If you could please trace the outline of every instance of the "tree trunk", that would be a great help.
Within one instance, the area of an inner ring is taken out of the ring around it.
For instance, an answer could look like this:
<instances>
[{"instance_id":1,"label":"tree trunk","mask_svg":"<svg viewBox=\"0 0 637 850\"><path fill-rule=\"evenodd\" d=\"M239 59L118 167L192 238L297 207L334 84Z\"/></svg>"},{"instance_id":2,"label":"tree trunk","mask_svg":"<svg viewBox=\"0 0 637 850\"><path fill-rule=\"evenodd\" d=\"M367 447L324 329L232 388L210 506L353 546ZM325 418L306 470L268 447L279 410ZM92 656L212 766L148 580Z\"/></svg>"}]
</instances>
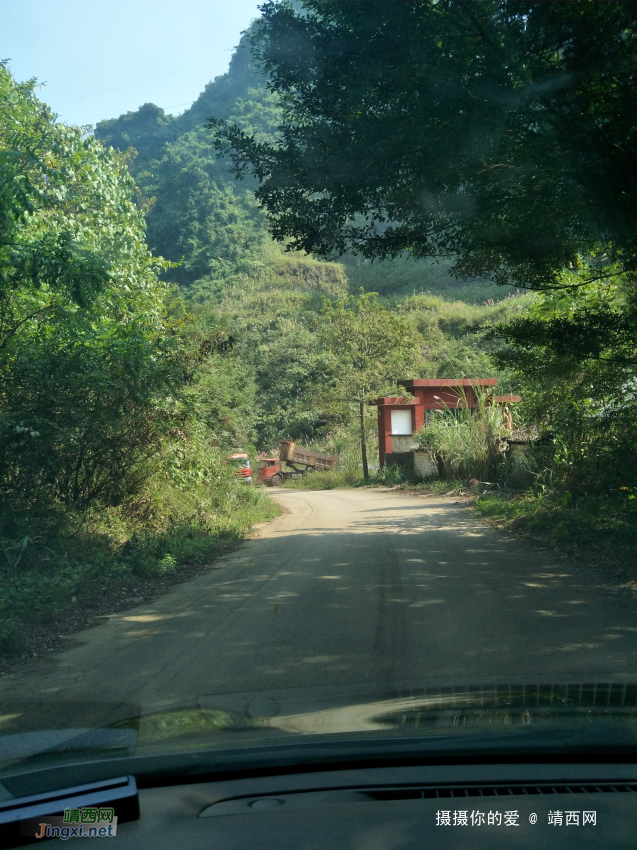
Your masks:
<instances>
[{"instance_id":1,"label":"tree trunk","mask_svg":"<svg viewBox=\"0 0 637 850\"><path fill-rule=\"evenodd\" d=\"M365 414L365 406L364 401L360 401L360 413L361 435L361 449L363 469L364 478L367 482L369 476L367 456L366 441Z\"/></svg>"}]
</instances>

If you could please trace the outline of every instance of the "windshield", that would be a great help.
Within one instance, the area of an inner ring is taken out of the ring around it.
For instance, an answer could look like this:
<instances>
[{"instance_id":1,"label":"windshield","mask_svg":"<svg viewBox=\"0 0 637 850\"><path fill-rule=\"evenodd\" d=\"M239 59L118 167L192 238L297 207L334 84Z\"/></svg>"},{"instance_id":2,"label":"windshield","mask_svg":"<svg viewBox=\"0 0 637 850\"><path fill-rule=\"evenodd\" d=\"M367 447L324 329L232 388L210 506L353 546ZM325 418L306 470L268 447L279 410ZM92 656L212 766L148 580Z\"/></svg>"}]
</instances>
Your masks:
<instances>
[{"instance_id":1,"label":"windshield","mask_svg":"<svg viewBox=\"0 0 637 850\"><path fill-rule=\"evenodd\" d=\"M354 748L365 742L443 753L514 751L633 747L636 714L637 368L636 4L436 0L372 3L347 0L213 4L232 36L188 2L174 32L146 0L135 7L158 27L158 42L137 45L122 78L102 76L117 64L119 28L93 49L101 20L92 6L68 33L51 7L32 20L17 0L9 0L12 22L0 37L13 61L0 65L0 778L58 765L331 741ZM48 46L37 54L29 45L34 27Z\"/></svg>"}]
</instances>

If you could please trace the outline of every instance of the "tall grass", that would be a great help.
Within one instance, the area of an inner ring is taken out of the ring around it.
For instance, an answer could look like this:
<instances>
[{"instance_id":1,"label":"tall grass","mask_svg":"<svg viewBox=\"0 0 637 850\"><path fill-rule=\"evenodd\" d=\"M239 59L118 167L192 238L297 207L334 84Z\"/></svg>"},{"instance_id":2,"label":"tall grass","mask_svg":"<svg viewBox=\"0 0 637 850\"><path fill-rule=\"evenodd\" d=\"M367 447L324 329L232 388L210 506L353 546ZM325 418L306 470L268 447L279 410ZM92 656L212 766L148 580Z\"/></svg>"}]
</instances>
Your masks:
<instances>
[{"instance_id":1,"label":"tall grass","mask_svg":"<svg viewBox=\"0 0 637 850\"><path fill-rule=\"evenodd\" d=\"M362 469L356 467L352 465L344 465L332 471L323 471L311 472L298 479L286 481L284 487L299 489L327 490L341 488L352 487L364 483Z\"/></svg>"},{"instance_id":2,"label":"tall grass","mask_svg":"<svg viewBox=\"0 0 637 850\"><path fill-rule=\"evenodd\" d=\"M453 409L447 406L433 414L426 426L421 429L418 436L419 449L427 453L437 467L441 479L476 479L482 481L496 480L502 469L504 441L509 431L505 428L501 406L492 403L492 395L488 393L479 393L477 408L468 409L466 397L459 395L457 408Z\"/></svg>"}]
</instances>

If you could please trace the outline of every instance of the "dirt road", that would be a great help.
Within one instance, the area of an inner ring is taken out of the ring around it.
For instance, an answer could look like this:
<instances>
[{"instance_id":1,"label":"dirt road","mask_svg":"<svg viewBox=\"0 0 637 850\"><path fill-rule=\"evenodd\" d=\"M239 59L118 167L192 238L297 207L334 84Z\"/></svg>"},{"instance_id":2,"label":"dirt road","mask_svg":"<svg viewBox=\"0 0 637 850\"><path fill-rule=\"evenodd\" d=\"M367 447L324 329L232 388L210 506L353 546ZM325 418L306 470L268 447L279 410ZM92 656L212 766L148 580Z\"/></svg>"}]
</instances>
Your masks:
<instances>
[{"instance_id":1,"label":"dirt road","mask_svg":"<svg viewBox=\"0 0 637 850\"><path fill-rule=\"evenodd\" d=\"M8 714L26 702L45 716L50 705L93 705L92 722L108 722L135 706L146 712L181 706L226 706L248 699L279 699L284 694L326 696L414 687L420 683L467 683L475 681L549 681L566 677L587 681L637 678L637 609L630 591L612 594L592 582L589 574L482 525L465 505L391 492L358 490L318 491L282 490L274 495L287 512L260 530L259 537L217 563L214 570L180 586L153 603L111 616L107 623L77 634L75 646L31 668L0 679L0 700Z\"/></svg>"}]
</instances>

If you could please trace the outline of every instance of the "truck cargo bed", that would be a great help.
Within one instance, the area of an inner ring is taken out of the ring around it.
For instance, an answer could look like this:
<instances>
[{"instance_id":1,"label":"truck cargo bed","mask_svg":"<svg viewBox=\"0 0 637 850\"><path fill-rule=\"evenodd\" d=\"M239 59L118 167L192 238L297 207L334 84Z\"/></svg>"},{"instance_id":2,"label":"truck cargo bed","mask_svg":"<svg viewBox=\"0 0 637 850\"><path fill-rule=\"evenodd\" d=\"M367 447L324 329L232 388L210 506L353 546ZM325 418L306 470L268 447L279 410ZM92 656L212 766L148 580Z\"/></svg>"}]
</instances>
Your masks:
<instances>
[{"instance_id":1,"label":"truck cargo bed","mask_svg":"<svg viewBox=\"0 0 637 850\"><path fill-rule=\"evenodd\" d=\"M291 462L313 467L318 470L331 470L336 468L338 463L338 457L316 452L298 447L294 441L287 440L279 442L280 452L280 460L289 463Z\"/></svg>"}]
</instances>

